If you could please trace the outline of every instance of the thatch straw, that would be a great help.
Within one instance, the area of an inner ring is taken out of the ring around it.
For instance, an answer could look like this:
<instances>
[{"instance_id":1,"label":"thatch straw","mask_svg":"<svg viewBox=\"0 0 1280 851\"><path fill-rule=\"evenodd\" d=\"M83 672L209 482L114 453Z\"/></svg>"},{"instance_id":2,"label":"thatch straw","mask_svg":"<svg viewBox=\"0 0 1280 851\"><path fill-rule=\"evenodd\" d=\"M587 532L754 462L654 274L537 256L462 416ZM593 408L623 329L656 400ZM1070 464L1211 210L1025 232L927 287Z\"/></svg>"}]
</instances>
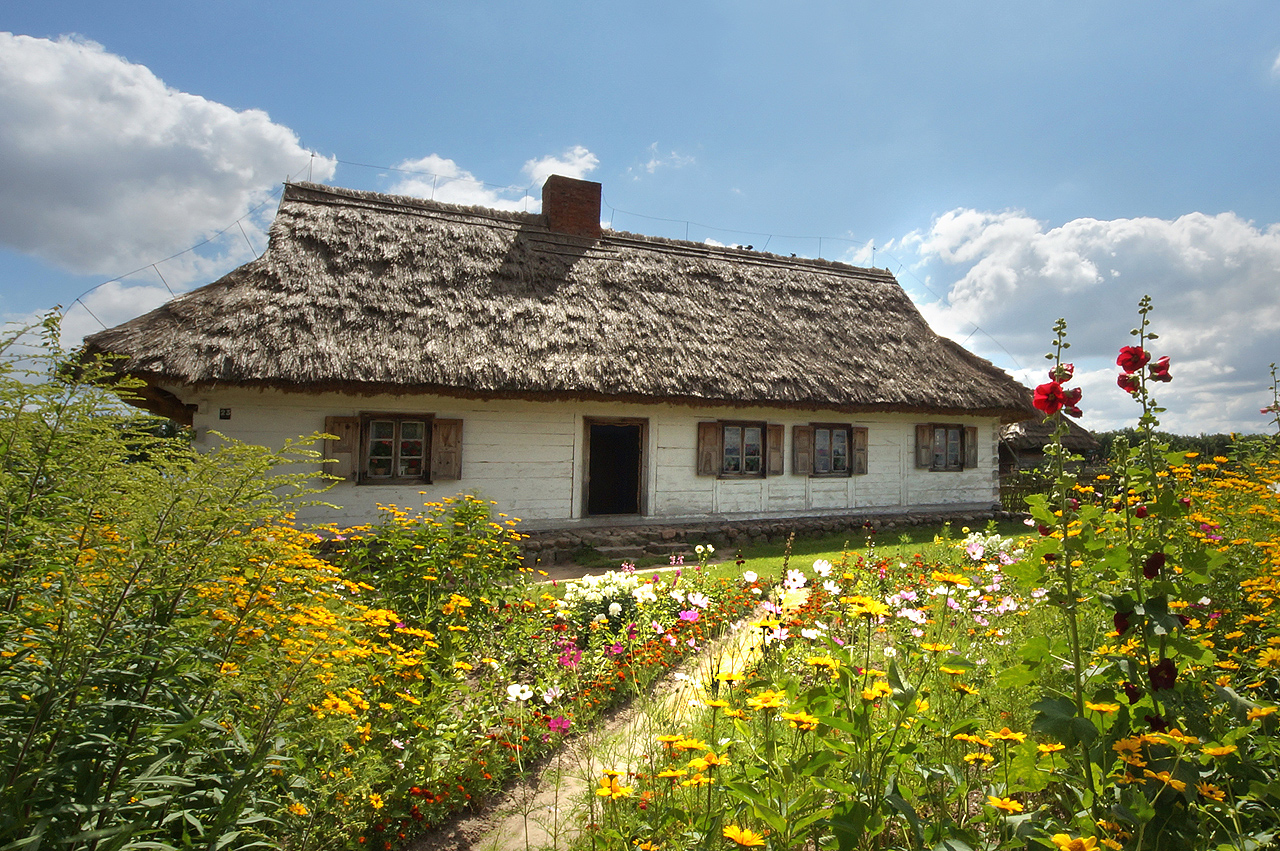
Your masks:
<instances>
[{"instance_id":1,"label":"thatch straw","mask_svg":"<svg viewBox=\"0 0 1280 851\"><path fill-rule=\"evenodd\" d=\"M156 383L215 384L356 392L427 392L480 397L607 399L993 415L1008 421L1029 416L1029 391L992 364L935 335L888 271L606 231L598 241L550 232L540 215L506 213L306 184L287 185L265 255L207 286L179 297L151 313L88 338L89 349L126 355L121 368Z\"/></svg>"},{"instance_id":2,"label":"thatch straw","mask_svg":"<svg viewBox=\"0 0 1280 851\"><path fill-rule=\"evenodd\" d=\"M1002 428L1000 435L1001 441L1016 452L1027 452L1040 453L1051 440L1055 424L1052 420L1045 421L1038 415L1032 419L1007 425ZM1069 429L1062 439L1063 446L1070 452L1087 455L1096 452L1100 444L1092 433L1070 420L1066 420Z\"/></svg>"}]
</instances>

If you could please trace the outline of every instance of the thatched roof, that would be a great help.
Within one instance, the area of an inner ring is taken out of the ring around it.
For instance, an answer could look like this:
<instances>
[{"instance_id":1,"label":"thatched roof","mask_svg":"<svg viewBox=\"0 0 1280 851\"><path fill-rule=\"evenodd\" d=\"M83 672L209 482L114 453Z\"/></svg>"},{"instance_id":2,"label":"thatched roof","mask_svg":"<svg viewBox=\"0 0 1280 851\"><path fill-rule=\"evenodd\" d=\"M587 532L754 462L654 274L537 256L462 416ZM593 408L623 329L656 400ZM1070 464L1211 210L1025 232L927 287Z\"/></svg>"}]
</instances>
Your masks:
<instances>
[{"instance_id":1,"label":"thatched roof","mask_svg":"<svg viewBox=\"0 0 1280 851\"><path fill-rule=\"evenodd\" d=\"M364 393L417 391L477 397L612 399L993 415L1012 421L1029 415L1029 392L1001 370L935 334L888 271L607 231L598 240L551 231L542 215L511 213L304 184L285 187L266 254L209 285L176 298L151 313L87 338L88 349L125 355L120 368L156 384L231 385Z\"/></svg>"},{"instance_id":2,"label":"thatched roof","mask_svg":"<svg viewBox=\"0 0 1280 851\"><path fill-rule=\"evenodd\" d=\"M1000 437L1002 442L1016 452L1042 452L1045 445L1050 442L1055 425L1054 420L1045 420L1038 416L1032 419L1007 425L1002 428ZM1073 453L1086 454L1097 451L1099 444L1093 434L1069 419L1067 419L1068 431L1062 440L1063 446Z\"/></svg>"}]
</instances>

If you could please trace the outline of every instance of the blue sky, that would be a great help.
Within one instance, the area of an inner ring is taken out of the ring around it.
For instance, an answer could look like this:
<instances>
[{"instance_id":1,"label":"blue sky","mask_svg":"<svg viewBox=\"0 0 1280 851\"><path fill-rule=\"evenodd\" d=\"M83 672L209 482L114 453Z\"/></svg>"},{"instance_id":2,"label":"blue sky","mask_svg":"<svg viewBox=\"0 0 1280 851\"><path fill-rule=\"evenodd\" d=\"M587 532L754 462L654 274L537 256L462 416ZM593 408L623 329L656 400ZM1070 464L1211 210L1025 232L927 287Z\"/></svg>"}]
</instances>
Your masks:
<instances>
[{"instance_id":1,"label":"blue sky","mask_svg":"<svg viewBox=\"0 0 1280 851\"><path fill-rule=\"evenodd\" d=\"M606 219L618 229L889 267L935 326L1032 385L1041 381L1054 318L1067 317L1089 428L1131 425L1136 407L1115 385L1114 352L1127 343L1141 294L1155 298L1156 353L1172 357L1174 381L1159 388L1165 427L1186 432L1267 429L1258 409L1270 401L1267 363L1280 359L1280 6L1273 2L877 3L473 3L20 3L0 14L0 119L0 312L13 321L62 303L69 335L83 334L151 309L173 293L206 284L263 249L275 193L285 177L320 179L337 185L536 210L541 179L553 170L603 183Z\"/></svg>"}]
</instances>

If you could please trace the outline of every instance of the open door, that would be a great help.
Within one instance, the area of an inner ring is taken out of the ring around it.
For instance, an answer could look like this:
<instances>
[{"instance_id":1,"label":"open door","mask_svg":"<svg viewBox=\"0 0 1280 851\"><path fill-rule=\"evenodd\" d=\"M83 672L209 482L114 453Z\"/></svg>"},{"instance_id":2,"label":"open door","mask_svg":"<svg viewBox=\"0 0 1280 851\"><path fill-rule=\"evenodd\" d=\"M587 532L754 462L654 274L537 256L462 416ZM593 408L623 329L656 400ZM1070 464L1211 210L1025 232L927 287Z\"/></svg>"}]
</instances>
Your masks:
<instances>
[{"instance_id":1,"label":"open door","mask_svg":"<svg viewBox=\"0 0 1280 851\"><path fill-rule=\"evenodd\" d=\"M638 420L590 420L586 420L586 467L584 481L586 515L590 516L644 514L644 451L648 421Z\"/></svg>"}]
</instances>

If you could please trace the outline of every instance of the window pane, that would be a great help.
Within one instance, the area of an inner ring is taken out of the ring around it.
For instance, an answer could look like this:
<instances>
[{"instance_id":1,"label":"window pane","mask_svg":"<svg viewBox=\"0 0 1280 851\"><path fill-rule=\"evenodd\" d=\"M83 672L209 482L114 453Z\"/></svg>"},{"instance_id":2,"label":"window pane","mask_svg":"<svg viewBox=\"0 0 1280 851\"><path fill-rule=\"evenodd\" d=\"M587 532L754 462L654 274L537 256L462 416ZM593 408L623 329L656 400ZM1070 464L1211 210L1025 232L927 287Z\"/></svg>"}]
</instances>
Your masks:
<instances>
[{"instance_id":1,"label":"window pane","mask_svg":"<svg viewBox=\"0 0 1280 851\"><path fill-rule=\"evenodd\" d=\"M725 426L724 431L724 445L723 472L729 473L742 471L742 428L735 426Z\"/></svg>"},{"instance_id":2,"label":"window pane","mask_svg":"<svg viewBox=\"0 0 1280 851\"><path fill-rule=\"evenodd\" d=\"M392 474L394 447L395 423L391 421L373 421L370 425L370 435L368 473L371 478L389 478Z\"/></svg>"},{"instance_id":3,"label":"window pane","mask_svg":"<svg viewBox=\"0 0 1280 851\"><path fill-rule=\"evenodd\" d=\"M838 473L848 472L849 466L848 432L843 429L832 430L831 439L831 461L832 471Z\"/></svg>"},{"instance_id":4,"label":"window pane","mask_svg":"<svg viewBox=\"0 0 1280 851\"><path fill-rule=\"evenodd\" d=\"M743 459L743 472L754 473L760 472L762 468L762 429L758 427L748 427L743 429L744 436Z\"/></svg>"},{"instance_id":5,"label":"window pane","mask_svg":"<svg viewBox=\"0 0 1280 851\"><path fill-rule=\"evenodd\" d=\"M947 429L947 447L946 466L950 469L957 469L961 467L962 454L961 449L961 430L957 428Z\"/></svg>"},{"instance_id":6,"label":"window pane","mask_svg":"<svg viewBox=\"0 0 1280 851\"><path fill-rule=\"evenodd\" d=\"M940 427L934 428L933 443L933 460L932 465L934 469L945 469L947 429Z\"/></svg>"},{"instance_id":7,"label":"window pane","mask_svg":"<svg viewBox=\"0 0 1280 851\"><path fill-rule=\"evenodd\" d=\"M831 447L832 437L832 430L825 428L814 428L814 473L830 473L832 469Z\"/></svg>"},{"instance_id":8,"label":"window pane","mask_svg":"<svg viewBox=\"0 0 1280 851\"><path fill-rule=\"evenodd\" d=\"M402 440L421 440L425 433L425 423L420 421L404 421L400 423Z\"/></svg>"}]
</instances>

